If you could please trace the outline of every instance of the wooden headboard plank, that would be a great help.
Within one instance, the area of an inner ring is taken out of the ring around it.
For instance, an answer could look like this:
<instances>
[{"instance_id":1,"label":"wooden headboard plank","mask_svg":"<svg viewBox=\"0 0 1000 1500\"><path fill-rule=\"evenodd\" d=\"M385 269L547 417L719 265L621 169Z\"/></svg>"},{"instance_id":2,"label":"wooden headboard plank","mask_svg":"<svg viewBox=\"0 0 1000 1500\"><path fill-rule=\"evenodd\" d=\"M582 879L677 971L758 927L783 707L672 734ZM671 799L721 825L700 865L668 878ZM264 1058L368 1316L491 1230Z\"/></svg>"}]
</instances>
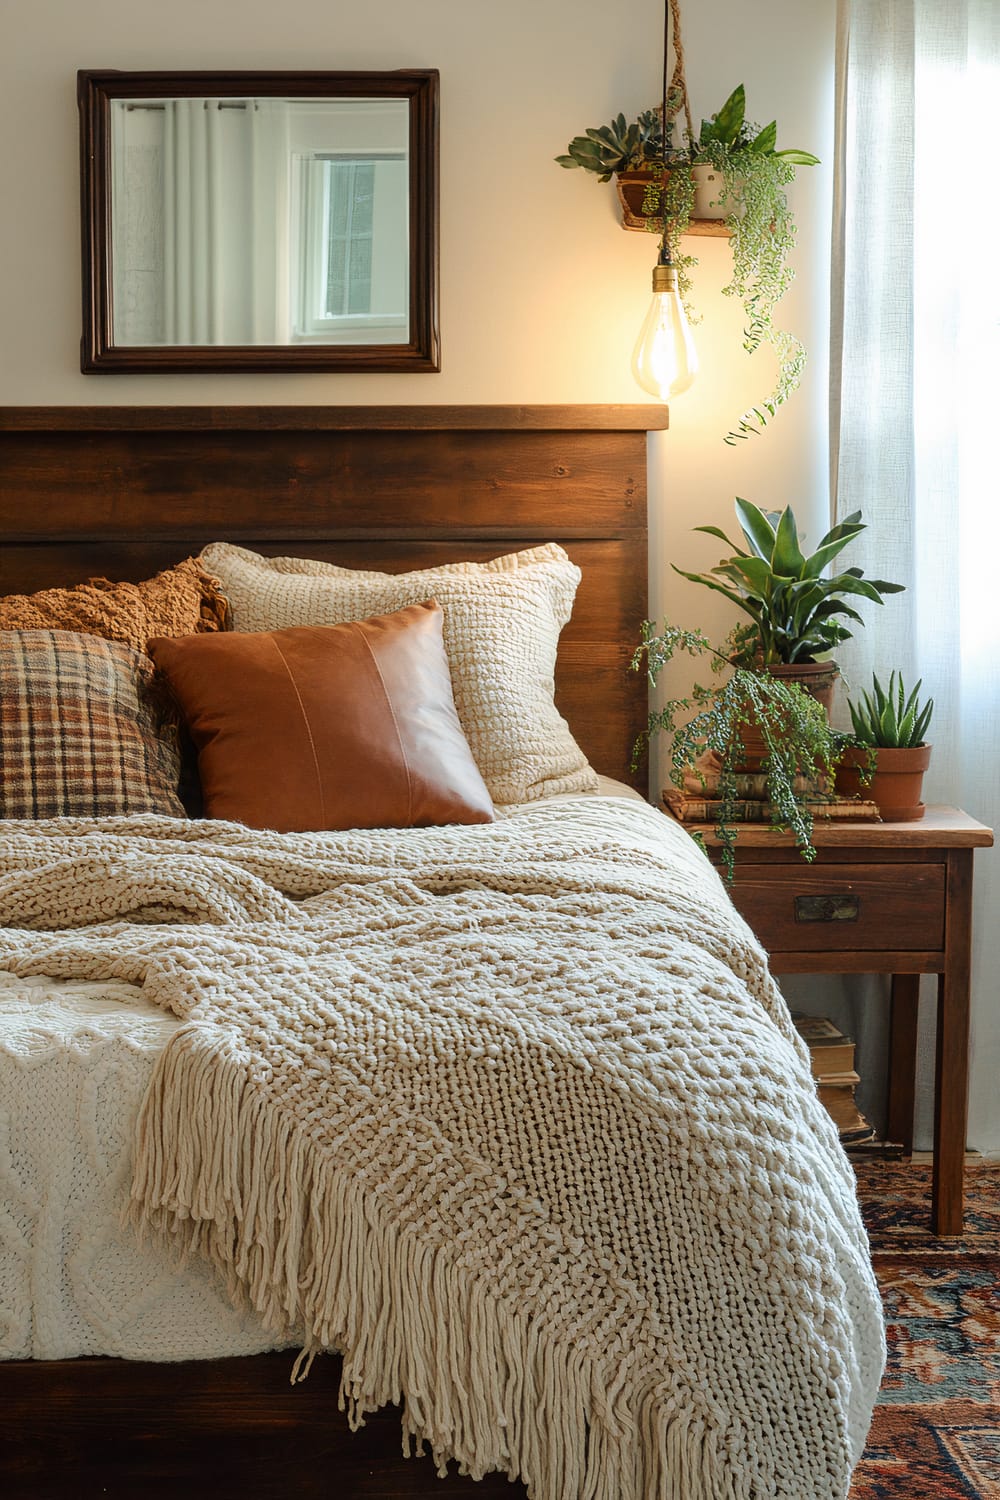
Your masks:
<instances>
[{"instance_id":1,"label":"wooden headboard plank","mask_svg":"<svg viewBox=\"0 0 1000 1500\"><path fill-rule=\"evenodd\" d=\"M505 405L379 406L143 406L49 407L19 406L0 407L0 431L197 430L464 430L577 430L654 431L668 428L668 408L652 404L626 405Z\"/></svg>"},{"instance_id":2,"label":"wooden headboard plank","mask_svg":"<svg viewBox=\"0 0 1000 1500\"><path fill-rule=\"evenodd\" d=\"M446 431L372 430L289 431L141 431L3 435L5 457L0 488L0 531L9 541L53 537L188 536L210 537L224 530L234 541L302 536L493 537L604 536L645 527L644 506L633 502L645 493L645 437L643 433Z\"/></svg>"},{"instance_id":3,"label":"wooden headboard plank","mask_svg":"<svg viewBox=\"0 0 1000 1500\"><path fill-rule=\"evenodd\" d=\"M95 576L139 580L220 538L269 553L294 552L356 567L401 571L463 558L483 559L546 541L559 541L584 572L573 616L564 633L557 670L556 700L595 767L626 780L631 744L646 718L645 682L627 666L646 607L646 429L665 426L665 411L657 407L139 408L5 408L0 418L0 593L26 593Z\"/></svg>"}]
</instances>

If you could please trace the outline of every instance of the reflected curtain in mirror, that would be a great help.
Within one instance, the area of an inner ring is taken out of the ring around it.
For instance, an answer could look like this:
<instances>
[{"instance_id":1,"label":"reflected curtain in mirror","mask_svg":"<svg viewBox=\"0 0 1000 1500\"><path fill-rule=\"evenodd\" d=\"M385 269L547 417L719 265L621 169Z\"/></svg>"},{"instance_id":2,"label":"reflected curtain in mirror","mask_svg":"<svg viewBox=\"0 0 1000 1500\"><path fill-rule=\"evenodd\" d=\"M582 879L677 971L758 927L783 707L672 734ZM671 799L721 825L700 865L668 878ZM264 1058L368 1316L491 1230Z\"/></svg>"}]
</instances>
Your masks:
<instances>
[{"instance_id":1,"label":"reflected curtain in mirror","mask_svg":"<svg viewBox=\"0 0 1000 1500\"><path fill-rule=\"evenodd\" d=\"M436 369L436 74L404 75L155 75L81 74L81 111L84 126L85 292L84 369ZM384 79L404 85L387 94ZM208 83L228 85L208 93Z\"/></svg>"}]
</instances>

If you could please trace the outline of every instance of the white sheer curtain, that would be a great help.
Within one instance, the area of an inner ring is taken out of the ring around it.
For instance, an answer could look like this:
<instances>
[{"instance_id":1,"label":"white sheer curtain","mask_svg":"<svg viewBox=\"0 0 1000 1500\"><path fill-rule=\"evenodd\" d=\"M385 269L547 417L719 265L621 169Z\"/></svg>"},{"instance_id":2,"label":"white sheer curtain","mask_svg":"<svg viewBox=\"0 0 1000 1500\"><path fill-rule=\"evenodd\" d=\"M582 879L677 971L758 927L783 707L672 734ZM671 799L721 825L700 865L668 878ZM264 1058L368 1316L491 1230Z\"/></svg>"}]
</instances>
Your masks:
<instances>
[{"instance_id":1,"label":"white sheer curtain","mask_svg":"<svg viewBox=\"0 0 1000 1500\"><path fill-rule=\"evenodd\" d=\"M920 677L936 704L931 736L935 748L925 796L961 806L984 822L1000 824L1000 370L1000 187L991 161L1000 88L1000 3L996 0L838 0L838 144L832 348L833 480L837 517L860 508L869 527L849 559L870 573L906 584L907 592L868 612L868 627L837 655L855 685L899 667L909 683ZM992 850L977 856L970 1144L1000 1154L1000 859ZM928 1084L921 1081L917 1145L929 1146ZM922 1017L921 1075L928 1079L930 1007Z\"/></svg>"},{"instance_id":2,"label":"white sheer curtain","mask_svg":"<svg viewBox=\"0 0 1000 1500\"><path fill-rule=\"evenodd\" d=\"M286 342L289 336L288 277L288 100L221 100L197 98L165 101L163 134L164 248L164 342L172 344L270 344Z\"/></svg>"},{"instance_id":3,"label":"white sheer curtain","mask_svg":"<svg viewBox=\"0 0 1000 1500\"><path fill-rule=\"evenodd\" d=\"M165 342L171 344L222 344L223 340L223 115L216 102L199 99L166 100L164 106L164 306Z\"/></svg>"}]
</instances>

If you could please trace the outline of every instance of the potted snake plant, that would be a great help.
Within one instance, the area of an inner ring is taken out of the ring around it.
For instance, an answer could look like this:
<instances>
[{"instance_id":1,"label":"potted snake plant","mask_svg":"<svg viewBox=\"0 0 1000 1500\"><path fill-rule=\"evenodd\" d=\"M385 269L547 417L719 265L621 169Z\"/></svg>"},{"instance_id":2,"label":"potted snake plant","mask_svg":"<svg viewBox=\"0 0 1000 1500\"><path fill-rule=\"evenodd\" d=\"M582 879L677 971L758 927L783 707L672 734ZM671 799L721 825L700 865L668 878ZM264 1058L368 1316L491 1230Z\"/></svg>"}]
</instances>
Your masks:
<instances>
[{"instance_id":1,"label":"potted snake plant","mask_svg":"<svg viewBox=\"0 0 1000 1500\"><path fill-rule=\"evenodd\" d=\"M931 758L931 745L925 740L934 709L934 699L920 702L921 679L907 695L902 674L892 670L886 689L874 673L872 689L848 701L854 733L854 745L845 749L836 773L836 787L841 794L867 796L877 804L883 820L890 822L911 821L923 818L922 781Z\"/></svg>"},{"instance_id":2,"label":"potted snake plant","mask_svg":"<svg viewBox=\"0 0 1000 1500\"><path fill-rule=\"evenodd\" d=\"M796 682L818 700L829 714L839 669L830 654L854 632L844 620L863 626L863 618L850 601L859 597L881 604L885 595L903 591L903 585L866 577L857 566L830 575L828 566L865 528L858 510L829 530L812 553L802 552L795 514L789 505L779 515L738 497L734 505L742 536L741 546L714 525L694 528L724 542L732 551L707 573L692 572L673 566L679 575L720 593L749 617L749 623L736 627L730 638L730 658L735 665L758 668L786 682Z\"/></svg>"}]
</instances>

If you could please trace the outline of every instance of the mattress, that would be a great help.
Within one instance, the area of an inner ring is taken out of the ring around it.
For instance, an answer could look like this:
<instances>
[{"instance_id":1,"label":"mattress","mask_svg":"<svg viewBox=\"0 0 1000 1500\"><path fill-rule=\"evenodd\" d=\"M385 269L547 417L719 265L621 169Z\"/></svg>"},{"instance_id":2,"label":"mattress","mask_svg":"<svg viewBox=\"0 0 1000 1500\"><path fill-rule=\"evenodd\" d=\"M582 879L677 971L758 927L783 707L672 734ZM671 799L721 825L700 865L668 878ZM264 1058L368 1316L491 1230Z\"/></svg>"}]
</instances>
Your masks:
<instances>
[{"instance_id":1,"label":"mattress","mask_svg":"<svg viewBox=\"0 0 1000 1500\"><path fill-rule=\"evenodd\" d=\"M0 971L0 1359L59 1359L100 1355L159 1361L246 1355L297 1344L297 1340L276 1343L252 1313L236 1311L208 1262L169 1263L159 1243L141 1243L134 1229L120 1223L130 1183L134 1121L158 1056L181 1021L145 999L140 989L127 983L65 981L43 976L25 979ZM597 795L643 799L626 785L602 777Z\"/></svg>"}]
</instances>

